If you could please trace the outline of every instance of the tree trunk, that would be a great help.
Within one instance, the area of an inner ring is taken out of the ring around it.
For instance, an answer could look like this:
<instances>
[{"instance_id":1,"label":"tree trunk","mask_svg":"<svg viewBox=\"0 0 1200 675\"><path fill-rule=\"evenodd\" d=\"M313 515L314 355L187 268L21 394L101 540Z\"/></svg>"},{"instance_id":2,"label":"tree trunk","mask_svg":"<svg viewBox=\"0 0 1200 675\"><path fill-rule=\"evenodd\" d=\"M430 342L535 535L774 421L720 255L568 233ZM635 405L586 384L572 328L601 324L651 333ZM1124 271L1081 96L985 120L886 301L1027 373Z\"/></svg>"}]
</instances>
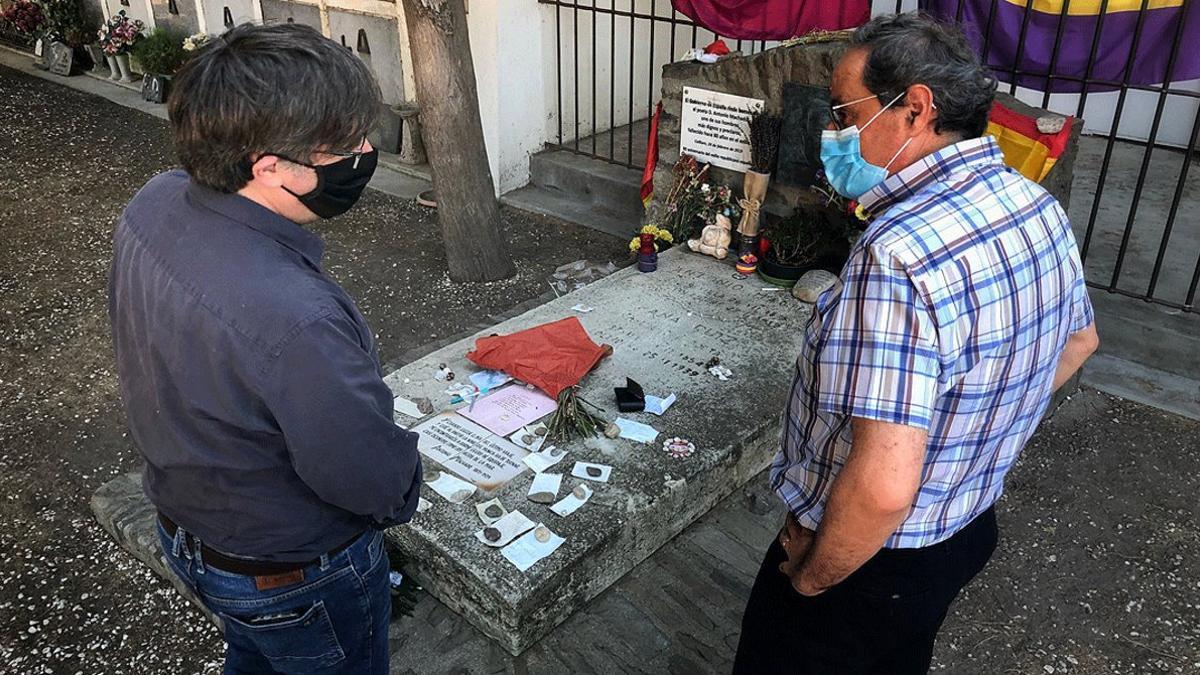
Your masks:
<instances>
[{"instance_id":1,"label":"tree trunk","mask_svg":"<svg viewBox=\"0 0 1200 675\"><path fill-rule=\"evenodd\" d=\"M481 126L474 71L468 37L464 0L402 0L408 27L423 139L437 195L437 211L447 256L450 276L455 281L490 281L510 277L515 273L506 244L499 230L500 216Z\"/></svg>"}]
</instances>

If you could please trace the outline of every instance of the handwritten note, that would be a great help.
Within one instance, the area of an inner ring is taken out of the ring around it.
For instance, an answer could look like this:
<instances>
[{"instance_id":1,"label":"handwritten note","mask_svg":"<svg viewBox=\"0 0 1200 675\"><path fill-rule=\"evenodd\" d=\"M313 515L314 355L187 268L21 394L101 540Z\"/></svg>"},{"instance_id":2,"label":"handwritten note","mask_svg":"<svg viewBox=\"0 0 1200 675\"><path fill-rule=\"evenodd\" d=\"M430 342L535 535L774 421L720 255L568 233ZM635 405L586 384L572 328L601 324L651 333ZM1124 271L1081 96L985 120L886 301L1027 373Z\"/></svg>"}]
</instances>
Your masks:
<instances>
[{"instance_id":1,"label":"handwritten note","mask_svg":"<svg viewBox=\"0 0 1200 675\"><path fill-rule=\"evenodd\" d=\"M475 401L474 405L458 410L459 414L473 421L499 436L507 436L524 426L531 424L555 411L558 406L555 401L538 390L518 385L506 387Z\"/></svg>"}]
</instances>

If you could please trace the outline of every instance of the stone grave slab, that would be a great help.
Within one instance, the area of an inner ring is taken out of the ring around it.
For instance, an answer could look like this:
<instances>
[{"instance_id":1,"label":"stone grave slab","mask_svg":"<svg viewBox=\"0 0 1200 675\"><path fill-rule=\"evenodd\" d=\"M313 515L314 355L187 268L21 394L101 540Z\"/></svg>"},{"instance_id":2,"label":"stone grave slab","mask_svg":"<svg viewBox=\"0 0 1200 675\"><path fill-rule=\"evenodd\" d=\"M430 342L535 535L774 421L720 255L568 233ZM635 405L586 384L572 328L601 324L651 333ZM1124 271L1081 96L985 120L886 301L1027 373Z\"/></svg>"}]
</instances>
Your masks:
<instances>
[{"instance_id":1,"label":"stone grave slab","mask_svg":"<svg viewBox=\"0 0 1200 675\"><path fill-rule=\"evenodd\" d=\"M587 483L595 492L581 508L564 518L526 499L534 474L530 469L454 505L426 486L421 493L432 505L406 525L389 529L388 536L413 562L413 573L424 587L512 653L519 654L768 465L778 446L782 413L809 308L784 291L769 290L757 277L734 279L731 267L709 258L675 249L662 254L658 271L643 275L630 268L433 353L385 377L395 396L431 399L437 412L451 409L446 383L433 379L440 364L447 364L461 382L478 369L464 358L479 336L509 333L575 315L596 342L612 345L615 352L584 380L581 397L604 408L609 421L617 416L613 389L633 377L652 395L676 394L678 400L661 418L647 413L624 413L622 417L654 426L661 434L652 444L603 437L566 444L567 457L548 471L565 474L557 497L565 497L582 481L570 475L576 460L612 466L609 481ZM494 498L566 539L563 545L523 574L499 550L482 545L475 535L482 527L475 505ZM663 450L664 439L684 437L697 448L689 457L674 457ZM733 372L729 381L721 381L704 367L715 356ZM445 468L423 455L427 477ZM397 413L397 422L412 426L418 421ZM579 304L595 308L586 314L571 310Z\"/></svg>"}]
</instances>

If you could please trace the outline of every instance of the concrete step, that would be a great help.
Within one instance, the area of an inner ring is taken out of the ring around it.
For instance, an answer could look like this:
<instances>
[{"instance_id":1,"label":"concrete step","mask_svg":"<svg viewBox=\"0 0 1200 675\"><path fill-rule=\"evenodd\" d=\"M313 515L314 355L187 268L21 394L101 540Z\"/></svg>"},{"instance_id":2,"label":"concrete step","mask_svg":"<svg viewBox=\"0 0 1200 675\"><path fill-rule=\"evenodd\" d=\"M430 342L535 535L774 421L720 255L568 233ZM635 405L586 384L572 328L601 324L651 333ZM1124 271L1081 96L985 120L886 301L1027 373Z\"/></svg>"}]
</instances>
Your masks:
<instances>
[{"instance_id":1,"label":"concrete step","mask_svg":"<svg viewBox=\"0 0 1200 675\"><path fill-rule=\"evenodd\" d=\"M1086 385L1116 396L1154 407L1195 420L1200 420L1200 381L1104 354L1096 354L1083 367L1082 380Z\"/></svg>"},{"instance_id":2,"label":"concrete step","mask_svg":"<svg viewBox=\"0 0 1200 675\"><path fill-rule=\"evenodd\" d=\"M635 223L640 221L643 211L640 195L641 171L569 152L552 150L534 155L530 158L530 186L546 191L559 198L571 200L609 216ZM590 226L588 222L575 221Z\"/></svg>"},{"instance_id":3,"label":"concrete step","mask_svg":"<svg viewBox=\"0 0 1200 675\"><path fill-rule=\"evenodd\" d=\"M1195 381L1200 381L1200 314L1183 312L1160 305L1094 289L1090 294L1095 312L1097 328L1101 343L1099 354L1138 364L1155 371L1159 371Z\"/></svg>"},{"instance_id":4,"label":"concrete step","mask_svg":"<svg viewBox=\"0 0 1200 675\"><path fill-rule=\"evenodd\" d=\"M640 224L640 215L616 215L607 209L589 202L582 201L579 197L556 189L531 185L508 193L501 197L501 202L513 207L584 226L622 238L632 237Z\"/></svg>"}]
</instances>

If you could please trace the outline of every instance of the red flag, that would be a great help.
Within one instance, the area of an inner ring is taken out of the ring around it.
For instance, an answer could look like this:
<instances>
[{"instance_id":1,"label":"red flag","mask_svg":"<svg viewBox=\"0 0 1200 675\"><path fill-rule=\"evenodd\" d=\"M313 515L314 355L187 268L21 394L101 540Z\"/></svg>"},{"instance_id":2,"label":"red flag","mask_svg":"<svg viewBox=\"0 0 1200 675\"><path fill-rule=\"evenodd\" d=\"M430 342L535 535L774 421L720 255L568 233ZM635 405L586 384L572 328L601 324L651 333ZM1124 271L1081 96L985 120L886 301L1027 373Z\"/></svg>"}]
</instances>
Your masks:
<instances>
[{"instance_id":1,"label":"red flag","mask_svg":"<svg viewBox=\"0 0 1200 675\"><path fill-rule=\"evenodd\" d=\"M674 8L708 30L728 39L779 40L800 36L815 30L838 30L860 26L870 18L870 4L868 0L672 0Z\"/></svg>"},{"instance_id":2,"label":"red flag","mask_svg":"<svg viewBox=\"0 0 1200 675\"><path fill-rule=\"evenodd\" d=\"M653 179L658 157L658 128L662 110L661 100L656 107L654 115L651 119L641 187L640 193L644 207L647 208L653 197Z\"/></svg>"}]
</instances>

